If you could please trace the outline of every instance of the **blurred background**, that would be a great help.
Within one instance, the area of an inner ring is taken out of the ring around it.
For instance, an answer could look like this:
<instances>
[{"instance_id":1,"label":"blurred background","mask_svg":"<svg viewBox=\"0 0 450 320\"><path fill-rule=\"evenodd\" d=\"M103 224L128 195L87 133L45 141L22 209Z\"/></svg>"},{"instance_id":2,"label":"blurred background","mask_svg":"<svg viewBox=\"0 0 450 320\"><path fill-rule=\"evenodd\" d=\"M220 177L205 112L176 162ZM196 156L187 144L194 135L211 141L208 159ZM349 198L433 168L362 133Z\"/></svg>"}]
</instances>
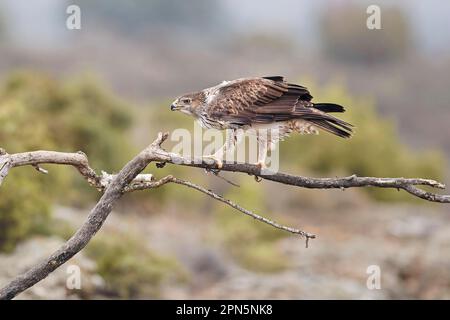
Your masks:
<instances>
[{"instance_id":1,"label":"blurred background","mask_svg":"<svg viewBox=\"0 0 450 320\"><path fill-rule=\"evenodd\" d=\"M308 86L317 101L340 103L348 108L342 118L357 126L355 137L346 142L329 135L291 137L281 145L281 171L302 175L323 176L357 175L423 177L449 182L450 130L450 3L436 0L372 1L280 1L196 0L187 1L51 0L19 1L0 0L0 146L11 153L42 149L69 151L84 150L95 170L118 171L133 155L155 138L157 132L183 128L193 130L193 120L181 114L169 112L169 103L182 93L199 90L225 80L248 76L284 75L292 82ZM153 165L146 170L160 177L170 172L211 189L260 214L319 235L306 250L302 240L259 223L178 184L125 196L88 247L49 277L18 297L24 299L173 298L240 298L331 299L450 298L450 207L414 199L403 191L363 188L345 190L305 190L263 181L258 183L249 175L223 174L241 187L235 187L203 171L170 166L157 170ZM100 194L88 186L72 167L45 166L51 174L42 176L32 168L13 169L0 189L0 286L60 246L83 221ZM82 290L66 289L66 265L77 264L82 270ZM66 7L72 3L81 7L81 30L66 29ZM374 3L381 7L381 31L366 28L367 6ZM381 290L369 290L366 285L368 265L381 267Z\"/></svg>"}]
</instances>

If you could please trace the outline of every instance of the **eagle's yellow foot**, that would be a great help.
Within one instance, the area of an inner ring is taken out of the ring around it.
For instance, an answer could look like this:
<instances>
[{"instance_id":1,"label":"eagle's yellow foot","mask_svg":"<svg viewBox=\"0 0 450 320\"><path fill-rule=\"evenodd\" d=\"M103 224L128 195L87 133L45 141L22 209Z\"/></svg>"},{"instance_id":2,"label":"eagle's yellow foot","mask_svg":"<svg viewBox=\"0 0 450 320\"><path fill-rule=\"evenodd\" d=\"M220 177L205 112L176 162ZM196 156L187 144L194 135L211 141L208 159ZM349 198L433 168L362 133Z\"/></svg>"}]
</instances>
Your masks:
<instances>
[{"instance_id":1,"label":"eagle's yellow foot","mask_svg":"<svg viewBox=\"0 0 450 320\"><path fill-rule=\"evenodd\" d=\"M218 168L216 169L221 169L223 167L223 163L222 159L220 159L216 157L213 155L209 155L207 156L203 156L203 159L212 160L214 161L214 165ZM207 162L209 165L208 161L204 161Z\"/></svg>"}]
</instances>

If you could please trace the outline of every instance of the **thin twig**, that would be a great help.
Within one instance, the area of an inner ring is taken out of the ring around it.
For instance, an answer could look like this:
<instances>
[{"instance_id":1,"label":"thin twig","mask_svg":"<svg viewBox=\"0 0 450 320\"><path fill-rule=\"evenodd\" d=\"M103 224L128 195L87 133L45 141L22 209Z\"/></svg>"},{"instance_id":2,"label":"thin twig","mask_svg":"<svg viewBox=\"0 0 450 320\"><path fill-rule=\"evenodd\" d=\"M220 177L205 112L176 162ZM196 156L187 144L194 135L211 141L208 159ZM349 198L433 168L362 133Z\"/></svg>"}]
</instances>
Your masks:
<instances>
[{"instance_id":1,"label":"thin twig","mask_svg":"<svg viewBox=\"0 0 450 320\"><path fill-rule=\"evenodd\" d=\"M215 193L191 182L176 178L172 177L171 182L189 187L201 192L213 198L214 199L224 203L233 208L257 220L274 227L294 234L297 234L308 239L312 239L316 238L316 235L297 229L282 225L272 220L266 218L254 213L253 212L242 207L227 199L222 196Z\"/></svg>"},{"instance_id":2,"label":"thin twig","mask_svg":"<svg viewBox=\"0 0 450 320\"><path fill-rule=\"evenodd\" d=\"M220 174L220 170L208 168L205 168L205 172L208 173L212 173L215 177L219 178L229 184L236 187L240 187L240 185L228 179L221 175Z\"/></svg>"}]
</instances>

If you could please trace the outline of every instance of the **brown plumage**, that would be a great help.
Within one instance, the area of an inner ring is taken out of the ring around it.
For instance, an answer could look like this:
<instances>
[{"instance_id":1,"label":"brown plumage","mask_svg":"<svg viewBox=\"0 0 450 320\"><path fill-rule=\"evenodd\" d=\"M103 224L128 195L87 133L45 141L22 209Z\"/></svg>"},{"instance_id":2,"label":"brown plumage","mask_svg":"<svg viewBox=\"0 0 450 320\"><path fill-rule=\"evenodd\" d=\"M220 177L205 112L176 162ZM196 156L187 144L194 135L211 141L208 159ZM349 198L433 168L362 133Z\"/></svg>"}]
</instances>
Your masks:
<instances>
[{"instance_id":1,"label":"brown plumage","mask_svg":"<svg viewBox=\"0 0 450 320\"><path fill-rule=\"evenodd\" d=\"M171 107L172 110L178 110L194 116L203 127L221 129L242 129L246 130L250 128L265 129L278 128L281 132L281 139L293 131L304 133L316 133L318 128L344 138L350 137L352 132L352 125L329 114L331 112L345 112L344 108L340 105L329 103L313 103L311 94L306 87L286 82L282 76L272 76L270 77L244 78L231 81L226 81L216 86L194 93L184 95L175 100Z\"/></svg>"}]
</instances>

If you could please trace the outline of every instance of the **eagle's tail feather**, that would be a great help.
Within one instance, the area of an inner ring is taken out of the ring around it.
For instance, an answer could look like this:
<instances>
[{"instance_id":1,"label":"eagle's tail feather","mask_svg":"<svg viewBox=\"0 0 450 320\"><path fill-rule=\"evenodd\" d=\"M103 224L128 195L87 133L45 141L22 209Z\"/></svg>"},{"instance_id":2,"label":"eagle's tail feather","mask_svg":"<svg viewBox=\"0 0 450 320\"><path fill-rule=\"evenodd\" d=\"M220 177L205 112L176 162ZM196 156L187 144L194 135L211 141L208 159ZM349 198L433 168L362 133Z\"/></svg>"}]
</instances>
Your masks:
<instances>
[{"instance_id":1,"label":"eagle's tail feather","mask_svg":"<svg viewBox=\"0 0 450 320\"><path fill-rule=\"evenodd\" d=\"M334 112L345 112L344 107L340 105L331 103L314 103L313 108L318 110L322 112L316 113L318 112L304 113L301 118L313 124L317 127L323 130L336 135L343 138L350 138L352 134L353 130L352 129L353 125L340 119L328 114ZM305 111L302 108L301 111Z\"/></svg>"},{"instance_id":2,"label":"eagle's tail feather","mask_svg":"<svg viewBox=\"0 0 450 320\"><path fill-rule=\"evenodd\" d=\"M307 120L312 123L317 127L328 132L336 135L343 138L350 138L352 134L352 130L350 127L339 124L327 119L316 119L312 120Z\"/></svg>"},{"instance_id":3,"label":"eagle's tail feather","mask_svg":"<svg viewBox=\"0 0 450 320\"><path fill-rule=\"evenodd\" d=\"M328 132L336 135L342 138L350 138L352 135L352 131L351 124L345 122L341 120L339 121L335 121L335 119L331 118L324 118L322 119L307 119L309 120L307 121L312 123L317 127Z\"/></svg>"},{"instance_id":4,"label":"eagle's tail feather","mask_svg":"<svg viewBox=\"0 0 450 320\"><path fill-rule=\"evenodd\" d=\"M339 113L345 112L345 110L343 106L337 104L329 103L314 103L314 108L327 113L336 112L341 112Z\"/></svg>"},{"instance_id":5,"label":"eagle's tail feather","mask_svg":"<svg viewBox=\"0 0 450 320\"><path fill-rule=\"evenodd\" d=\"M331 133L344 138L349 138L352 134L352 129L353 125L347 122L326 113L322 110L316 108L316 104L313 108L301 108L295 111L294 115L298 118L309 122L313 124L317 127ZM328 110L340 110L340 108L332 107L332 104L327 105L329 106L322 108Z\"/></svg>"}]
</instances>

